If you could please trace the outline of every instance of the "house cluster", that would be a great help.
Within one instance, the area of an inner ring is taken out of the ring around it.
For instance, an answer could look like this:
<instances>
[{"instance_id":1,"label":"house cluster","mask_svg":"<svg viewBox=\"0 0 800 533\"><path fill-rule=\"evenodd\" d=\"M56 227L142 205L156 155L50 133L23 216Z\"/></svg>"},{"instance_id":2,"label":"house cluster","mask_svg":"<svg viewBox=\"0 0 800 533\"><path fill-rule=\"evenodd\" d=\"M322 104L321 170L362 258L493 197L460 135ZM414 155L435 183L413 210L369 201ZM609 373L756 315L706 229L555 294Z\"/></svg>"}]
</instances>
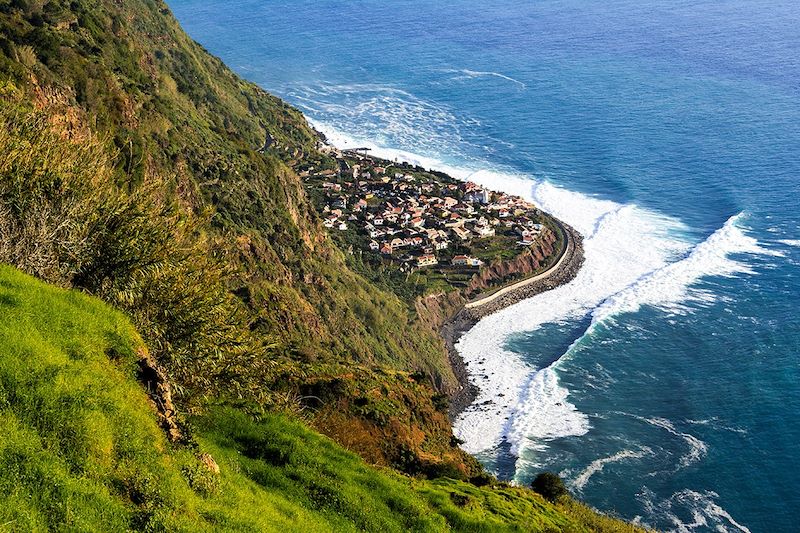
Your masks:
<instances>
[{"instance_id":1,"label":"house cluster","mask_svg":"<svg viewBox=\"0 0 800 533\"><path fill-rule=\"evenodd\" d=\"M519 246L532 246L544 228L538 222L537 211L532 204L516 196L491 191L471 182L461 182L407 167L383 167L368 157L356 159L339 158L339 170L316 175L318 185L324 193L324 223L326 227L343 231L356 230L366 237L371 250L404 265L426 268L444 263L460 267L481 267L481 261L464 253L476 240L492 238L497 235L514 235Z\"/></svg>"}]
</instances>

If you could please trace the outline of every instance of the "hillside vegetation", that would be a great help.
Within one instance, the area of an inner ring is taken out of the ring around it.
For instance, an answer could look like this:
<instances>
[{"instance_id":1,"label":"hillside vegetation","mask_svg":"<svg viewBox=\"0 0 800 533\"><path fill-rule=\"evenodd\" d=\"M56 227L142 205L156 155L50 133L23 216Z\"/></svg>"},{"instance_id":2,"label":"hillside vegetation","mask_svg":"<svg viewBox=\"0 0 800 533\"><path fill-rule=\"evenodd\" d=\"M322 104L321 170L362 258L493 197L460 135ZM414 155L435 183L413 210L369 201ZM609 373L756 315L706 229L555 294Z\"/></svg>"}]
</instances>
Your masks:
<instances>
[{"instance_id":1,"label":"hillside vegetation","mask_svg":"<svg viewBox=\"0 0 800 533\"><path fill-rule=\"evenodd\" d=\"M238 77L184 34L163 2L155 0L0 0L0 264L0 279L0 524L13 530L309 530L566 530L630 528L565 499L554 506L528 490L499 484L457 446L447 415L448 396L457 385L437 331L421 322L413 304L348 268L347 256L326 235L294 169L331 165L316 149L317 138L298 111ZM169 382L178 413L147 377L148 371Z\"/></svg>"},{"instance_id":2,"label":"hillside vegetation","mask_svg":"<svg viewBox=\"0 0 800 533\"><path fill-rule=\"evenodd\" d=\"M347 446L373 461L416 471L442 466L470 473L478 466L453 444L445 406L439 397L457 386L440 339L419 322L411 305L348 269L344 254L329 241L291 166L327 164L316 150L317 138L298 111L239 78L184 34L162 1L0 2L0 119L5 134L0 139L0 191L4 208L0 213L0 259L58 285L82 288L127 311L172 379L184 411L199 407L210 397L225 395L256 411L289 404L307 413L318 428L334 436L349 436ZM268 134L273 145L261 152Z\"/></svg>"},{"instance_id":3,"label":"hillside vegetation","mask_svg":"<svg viewBox=\"0 0 800 533\"><path fill-rule=\"evenodd\" d=\"M158 426L154 406L136 379L139 358L147 351L141 339L123 314L84 294L49 286L8 266L0 266L0 496L0 523L10 531L78 530L83 531L123 531L132 529L155 531L469 531L634 530L630 526L599 516L566 498L554 506L530 491L496 483L479 487L453 479L422 480L365 465L360 458L280 414L267 415L257 421L238 410L218 406L192 419L197 442L194 446L172 446Z\"/></svg>"}]
</instances>

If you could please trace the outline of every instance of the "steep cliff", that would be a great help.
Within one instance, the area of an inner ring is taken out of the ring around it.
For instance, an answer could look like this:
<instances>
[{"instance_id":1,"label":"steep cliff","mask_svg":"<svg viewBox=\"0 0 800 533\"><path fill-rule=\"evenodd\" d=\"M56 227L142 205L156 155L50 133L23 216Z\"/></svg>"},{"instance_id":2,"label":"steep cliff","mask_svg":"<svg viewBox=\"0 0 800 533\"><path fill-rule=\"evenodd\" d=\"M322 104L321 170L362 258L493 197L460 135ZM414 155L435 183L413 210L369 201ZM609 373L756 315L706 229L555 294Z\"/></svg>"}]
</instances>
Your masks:
<instances>
[{"instance_id":1,"label":"steep cliff","mask_svg":"<svg viewBox=\"0 0 800 533\"><path fill-rule=\"evenodd\" d=\"M333 435L345 435L343 418L352 417L373 428L363 436L380 440L362 443L379 463L394 464L400 453L438 463L443 458L465 472L474 463L450 442L450 430L431 383L446 389L456 382L439 338L393 293L380 289L347 267L343 254L327 237L292 166L330 164L316 149L317 137L297 110L240 78L185 35L163 2L152 0L70 2L62 0L31 2L0 2L0 99L4 134L2 152L0 259L53 282L90 291L130 313L154 354L175 384L177 404L186 410L201 408L208 397L227 396L255 411L276 407L301 410L319 429ZM344 380L348 396L338 399L339 418L326 415L324 406L302 401L302 388L310 381L320 388ZM393 437L357 404L364 397L394 405L389 418L412 426L414 436ZM371 392L383 371L431 375L424 383L398 378L384 395ZM440 413L442 419L418 416L416 412Z\"/></svg>"}]
</instances>

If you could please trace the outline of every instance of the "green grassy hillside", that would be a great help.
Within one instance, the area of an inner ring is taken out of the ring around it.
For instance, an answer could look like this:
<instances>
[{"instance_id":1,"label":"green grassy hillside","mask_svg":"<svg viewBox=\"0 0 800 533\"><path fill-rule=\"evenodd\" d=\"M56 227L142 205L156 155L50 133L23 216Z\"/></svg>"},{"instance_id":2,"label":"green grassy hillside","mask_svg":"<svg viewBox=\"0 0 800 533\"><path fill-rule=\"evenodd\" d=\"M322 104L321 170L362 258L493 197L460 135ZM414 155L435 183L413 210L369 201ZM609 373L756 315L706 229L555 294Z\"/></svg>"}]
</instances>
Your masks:
<instances>
[{"instance_id":1,"label":"green grassy hillside","mask_svg":"<svg viewBox=\"0 0 800 533\"><path fill-rule=\"evenodd\" d=\"M0 0L0 117L5 135L0 140L0 226L0 259L58 285L81 288L128 312L176 387L181 408L200 408L207 398L228 395L258 411L287 402L314 415L315 426L333 436L359 434L346 445L373 461L397 466L421 463L452 463L465 472L475 464L450 443L450 430L442 404L431 399L457 386L440 339L420 323L412 307L392 292L380 289L347 266L345 255L328 239L293 168L331 164L316 151L316 136L298 111L237 76L183 32L163 2L152 0L88 0L84 2ZM337 403L302 402L312 388L317 396L337 395ZM268 134L274 143L264 152L260 151ZM375 384L388 382L387 393Z\"/></svg>"},{"instance_id":2,"label":"green grassy hillside","mask_svg":"<svg viewBox=\"0 0 800 533\"><path fill-rule=\"evenodd\" d=\"M136 379L137 363L146 347L123 314L84 294L47 285L8 266L0 265L0 523L4 530L29 532L51 530L108 531L142 530L163 531L554 531L633 531L633 527L600 516L567 499L553 506L531 491L498 484L479 487L452 479L422 480L366 465L361 459L283 415L271 414L256 420L235 409L216 407L191 420L197 443L193 446L169 445L157 423L155 408ZM210 453L220 472L201 460Z\"/></svg>"}]
</instances>

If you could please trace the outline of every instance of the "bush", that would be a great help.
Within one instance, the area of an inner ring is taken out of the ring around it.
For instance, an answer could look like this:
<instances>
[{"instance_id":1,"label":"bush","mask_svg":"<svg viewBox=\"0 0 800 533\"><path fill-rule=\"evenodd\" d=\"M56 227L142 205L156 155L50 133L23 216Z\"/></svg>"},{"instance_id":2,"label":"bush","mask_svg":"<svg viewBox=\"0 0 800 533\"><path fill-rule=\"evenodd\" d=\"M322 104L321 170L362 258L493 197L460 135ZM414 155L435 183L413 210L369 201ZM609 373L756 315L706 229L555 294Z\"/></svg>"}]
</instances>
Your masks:
<instances>
[{"instance_id":1,"label":"bush","mask_svg":"<svg viewBox=\"0 0 800 533\"><path fill-rule=\"evenodd\" d=\"M563 482L559 476L550 472L543 472L538 475L531 484L531 488L546 499L553 502L568 494L568 492Z\"/></svg>"},{"instance_id":2,"label":"bush","mask_svg":"<svg viewBox=\"0 0 800 533\"><path fill-rule=\"evenodd\" d=\"M253 375L263 378L270 365L247 328L237 301L227 289L230 269L214 252L214 244L202 234L208 215L196 216L181 214L176 207L163 200L163 192L148 184L128 193L115 184L115 173L104 144L94 138L75 143L62 137L48 122L46 116L0 103L0 261L63 287L79 287L127 311L143 333L152 352L167 369L178 387L215 391L241 397L260 397L264 394Z\"/></svg>"}]
</instances>

